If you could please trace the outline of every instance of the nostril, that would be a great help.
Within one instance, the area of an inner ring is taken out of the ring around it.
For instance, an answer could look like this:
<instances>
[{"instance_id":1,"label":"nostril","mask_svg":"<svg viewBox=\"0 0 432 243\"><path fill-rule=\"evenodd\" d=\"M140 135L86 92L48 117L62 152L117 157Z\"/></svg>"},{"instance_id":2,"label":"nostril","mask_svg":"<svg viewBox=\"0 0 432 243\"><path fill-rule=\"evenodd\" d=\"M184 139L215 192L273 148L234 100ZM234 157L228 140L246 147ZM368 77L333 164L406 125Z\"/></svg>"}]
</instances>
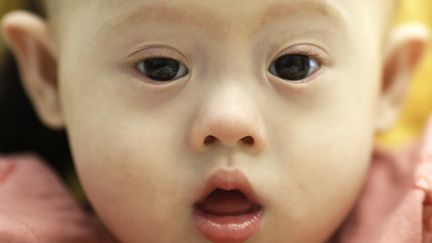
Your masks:
<instances>
[{"instance_id":1,"label":"nostril","mask_svg":"<svg viewBox=\"0 0 432 243\"><path fill-rule=\"evenodd\" d=\"M211 144L212 143L216 140L216 137L215 137L211 135L207 136L204 140L204 144L207 145Z\"/></svg>"},{"instance_id":2,"label":"nostril","mask_svg":"<svg viewBox=\"0 0 432 243\"><path fill-rule=\"evenodd\" d=\"M208 135L204 140L204 145L209 145L214 143L219 139L215 137L216 136ZM246 144L247 145L254 145L254 138L251 136L247 136L240 139L242 143Z\"/></svg>"},{"instance_id":3,"label":"nostril","mask_svg":"<svg viewBox=\"0 0 432 243\"><path fill-rule=\"evenodd\" d=\"M244 137L241 139L243 143L250 145L253 145L254 144L254 140L253 137L249 136L245 136L247 137Z\"/></svg>"}]
</instances>

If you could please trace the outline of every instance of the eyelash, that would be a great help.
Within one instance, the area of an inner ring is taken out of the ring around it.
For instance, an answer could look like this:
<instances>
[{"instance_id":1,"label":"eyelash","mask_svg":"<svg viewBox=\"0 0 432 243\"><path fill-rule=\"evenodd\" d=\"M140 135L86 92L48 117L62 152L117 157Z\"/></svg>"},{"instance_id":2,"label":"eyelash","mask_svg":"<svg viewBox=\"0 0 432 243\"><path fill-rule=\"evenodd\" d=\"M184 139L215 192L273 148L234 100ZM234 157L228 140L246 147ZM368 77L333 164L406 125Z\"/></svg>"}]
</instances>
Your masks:
<instances>
[{"instance_id":1,"label":"eyelash","mask_svg":"<svg viewBox=\"0 0 432 243\"><path fill-rule=\"evenodd\" d=\"M276 56L277 57L272 60L275 60L280 57L286 55L304 55L312 58L317 60L318 61L322 64L326 63L325 62L323 59L322 55L317 53L314 49L309 46L305 46L301 45L303 46L297 46L288 50L286 49Z\"/></svg>"},{"instance_id":2,"label":"eyelash","mask_svg":"<svg viewBox=\"0 0 432 243\"><path fill-rule=\"evenodd\" d=\"M302 55L307 56L319 62L320 66L316 72L319 72L320 70L326 63L325 59L322 54L318 53L320 51L314 50L319 47L314 48L308 45L296 45L286 49L279 53L276 57L272 59L270 65L272 65L274 61L283 56L288 55ZM145 78L149 80L153 79L144 76L142 72L138 69L138 65L147 60L155 58L161 58L174 59L188 68L187 62L182 58L176 57L179 55L168 55L163 52L159 50L147 50L148 53L142 57L136 59L131 63L131 67L134 71L135 75L136 75L140 78ZM314 74L308 77L303 80L296 82L300 83L307 82L306 80L315 75Z\"/></svg>"},{"instance_id":3,"label":"eyelash","mask_svg":"<svg viewBox=\"0 0 432 243\"><path fill-rule=\"evenodd\" d=\"M280 52L276 57L272 58L268 69L267 70L269 75L273 76L279 79L289 83L293 83L297 84L308 83L319 73L320 73L322 68L327 65L330 64L326 58L326 55L322 52L327 53L327 51L320 48L312 44L307 45L305 44L301 44L289 47ZM282 77L278 75L280 73L275 72L275 64L278 59L287 56L296 56L294 55L305 56L313 60L318 63L317 69L310 74L310 75L303 78L297 79L287 79Z\"/></svg>"},{"instance_id":4,"label":"eyelash","mask_svg":"<svg viewBox=\"0 0 432 243\"><path fill-rule=\"evenodd\" d=\"M157 81L153 81L151 78L147 77L139 70L138 65L145 61L150 59L161 58L172 59L177 61L187 67L189 67L185 64L187 63L185 58L179 57L179 55L170 54L166 54L167 51L163 51L160 50L159 46L156 46L159 48L155 50L155 49L150 48L146 49L146 54L136 58L129 65L135 75L136 76L141 79L144 78L147 80L149 80L153 83L158 83ZM135 53L139 53L139 51L133 52L130 56L134 55ZM172 49L169 47L161 47L164 49ZM172 51L168 51L169 52L174 52Z\"/></svg>"}]
</instances>

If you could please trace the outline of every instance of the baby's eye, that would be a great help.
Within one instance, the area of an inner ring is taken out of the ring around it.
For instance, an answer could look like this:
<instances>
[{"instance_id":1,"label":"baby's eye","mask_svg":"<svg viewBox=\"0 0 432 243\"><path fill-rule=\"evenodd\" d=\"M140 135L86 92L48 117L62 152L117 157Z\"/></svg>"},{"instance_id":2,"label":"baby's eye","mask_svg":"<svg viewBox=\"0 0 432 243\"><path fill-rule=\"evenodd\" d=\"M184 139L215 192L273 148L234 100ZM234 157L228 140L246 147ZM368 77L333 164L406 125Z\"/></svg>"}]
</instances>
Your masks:
<instances>
[{"instance_id":1,"label":"baby's eye","mask_svg":"<svg viewBox=\"0 0 432 243\"><path fill-rule=\"evenodd\" d=\"M151 58L144 60L140 62L136 65L137 69L144 75L153 80L161 82L171 81L176 80L185 76L188 74L188 69L183 64L176 60L169 58L157 57L155 58Z\"/></svg>"},{"instance_id":2,"label":"baby's eye","mask_svg":"<svg viewBox=\"0 0 432 243\"><path fill-rule=\"evenodd\" d=\"M302 80L308 77L319 69L320 65L319 61L313 58L306 55L298 54L288 54L282 56L278 58L271 64L269 68L269 72L283 79L291 81L297 81Z\"/></svg>"}]
</instances>

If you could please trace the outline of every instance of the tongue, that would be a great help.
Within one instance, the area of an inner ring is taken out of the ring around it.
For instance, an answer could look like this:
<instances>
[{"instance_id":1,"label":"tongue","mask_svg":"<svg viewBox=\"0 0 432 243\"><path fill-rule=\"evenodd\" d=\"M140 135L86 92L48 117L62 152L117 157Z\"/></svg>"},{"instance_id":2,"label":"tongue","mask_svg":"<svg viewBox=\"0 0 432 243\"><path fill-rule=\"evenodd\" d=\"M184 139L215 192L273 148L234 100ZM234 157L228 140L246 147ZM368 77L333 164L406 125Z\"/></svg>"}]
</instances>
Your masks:
<instances>
[{"instance_id":1,"label":"tongue","mask_svg":"<svg viewBox=\"0 0 432 243\"><path fill-rule=\"evenodd\" d=\"M239 215L249 213L256 209L256 205L251 202L244 194L237 190L232 190L228 191L217 189L212 192L203 202L198 205L199 209L206 213L224 216L227 215Z\"/></svg>"}]
</instances>

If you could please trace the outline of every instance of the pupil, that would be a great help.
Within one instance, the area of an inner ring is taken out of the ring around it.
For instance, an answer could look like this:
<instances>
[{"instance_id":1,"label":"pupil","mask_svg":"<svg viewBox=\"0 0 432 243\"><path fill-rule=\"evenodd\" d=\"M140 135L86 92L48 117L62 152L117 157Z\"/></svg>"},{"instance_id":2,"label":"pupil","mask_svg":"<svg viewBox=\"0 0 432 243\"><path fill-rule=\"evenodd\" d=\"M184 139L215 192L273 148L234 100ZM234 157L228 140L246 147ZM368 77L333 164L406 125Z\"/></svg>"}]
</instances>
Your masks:
<instances>
[{"instance_id":1,"label":"pupil","mask_svg":"<svg viewBox=\"0 0 432 243\"><path fill-rule=\"evenodd\" d=\"M304 79L309 75L311 68L311 60L308 56L302 55L286 55L279 58L275 61L275 70L278 75L282 78L288 80L300 80Z\"/></svg>"},{"instance_id":2,"label":"pupil","mask_svg":"<svg viewBox=\"0 0 432 243\"><path fill-rule=\"evenodd\" d=\"M176 77L177 74L179 70L179 66L180 66L179 62L175 60L166 58L152 58L150 59L144 61L144 62L146 73L147 76L152 79L159 81L167 81L171 80Z\"/></svg>"}]
</instances>

